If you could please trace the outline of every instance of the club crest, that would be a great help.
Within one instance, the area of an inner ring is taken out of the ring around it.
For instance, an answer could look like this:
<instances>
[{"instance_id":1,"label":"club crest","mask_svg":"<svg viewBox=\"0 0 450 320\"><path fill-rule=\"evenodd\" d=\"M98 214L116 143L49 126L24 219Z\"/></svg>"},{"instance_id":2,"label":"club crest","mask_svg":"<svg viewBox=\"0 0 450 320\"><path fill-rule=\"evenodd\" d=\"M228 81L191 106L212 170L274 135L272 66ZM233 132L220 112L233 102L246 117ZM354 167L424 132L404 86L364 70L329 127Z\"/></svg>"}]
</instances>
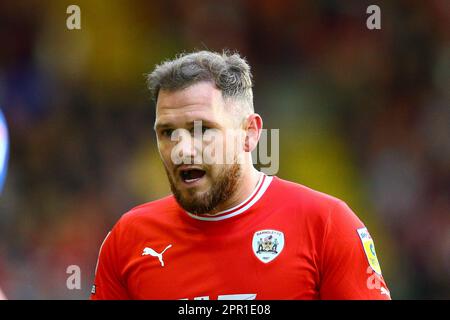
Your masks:
<instances>
[{"instance_id":1,"label":"club crest","mask_svg":"<svg viewBox=\"0 0 450 320\"><path fill-rule=\"evenodd\" d=\"M282 232L274 230L261 230L254 233L253 237L252 246L253 251L257 258L264 263L267 263L275 259L282 251L284 247L284 235Z\"/></svg>"}]
</instances>

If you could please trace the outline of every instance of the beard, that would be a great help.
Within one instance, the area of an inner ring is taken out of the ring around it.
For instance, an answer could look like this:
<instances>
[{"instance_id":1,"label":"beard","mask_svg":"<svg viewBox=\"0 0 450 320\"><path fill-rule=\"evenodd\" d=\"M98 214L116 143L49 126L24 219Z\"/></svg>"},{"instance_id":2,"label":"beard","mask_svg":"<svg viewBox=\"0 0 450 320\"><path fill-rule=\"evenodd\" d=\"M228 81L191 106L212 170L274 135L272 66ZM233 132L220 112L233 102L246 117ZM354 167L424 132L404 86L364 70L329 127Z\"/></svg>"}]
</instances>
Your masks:
<instances>
[{"instance_id":1,"label":"beard","mask_svg":"<svg viewBox=\"0 0 450 320\"><path fill-rule=\"evenodd\" d=\"M172 177L166 168L165 168L173 195L180 206L189 213L198 214L205 214L210 213L217 209L218 206L228 200L235 192L237 188L241 174L241 165L236 163L234 164L228 165L222 170L218 177L213 180L210 190L198 194L195 189L187 190L188 196L184 195L183 192L178 189Z\"/></svg>"}]
</instances>

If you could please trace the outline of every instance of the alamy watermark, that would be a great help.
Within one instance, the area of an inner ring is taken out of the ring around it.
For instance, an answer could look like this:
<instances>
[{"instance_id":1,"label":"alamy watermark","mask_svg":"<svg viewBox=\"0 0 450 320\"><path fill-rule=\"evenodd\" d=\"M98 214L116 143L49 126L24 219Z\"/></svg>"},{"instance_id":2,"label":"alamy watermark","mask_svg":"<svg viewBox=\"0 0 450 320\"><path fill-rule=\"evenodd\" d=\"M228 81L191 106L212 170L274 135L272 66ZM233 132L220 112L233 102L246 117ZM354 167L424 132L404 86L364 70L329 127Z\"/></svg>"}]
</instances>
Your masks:
<instances>
[{"instance_id":1,"label":"alamy watermark","mask_svg":"<svg viewBox=\"0 0 450 320\"><path fill-rule=\"evenodd\" d=\"M366 19L366 27L370 30L380 30L381 28L381 10L379 6L377 5L371 5L367 7L366 12L366 13L371 15Z\"/></svg>"},{"instance_id":2,"label":"alamy watermark","mask_svg":"<svg viewBox=\"0 0 450 320\"><path fill-rule=\"evenodd\" d=\"M66 25L67 29L72 30L80 30L81 28L81 10L79 6L77 5L69 5L66 10L66 13L70 15L66 18Z\"/></svg>"},{"instance_id":3,"label":"alamy watermark","mask_svg":"<svg viewBox=\"0 0 450 320\"><path fill-rule=\"evenodd\" d=\"M68 30L81 30L81 8L77 5L72 4L67 7L66 12L69 16L66 19L66 26ZM367 29L372 30L381 30L381 8L377 5L369 5L366 10L366 14L370 14L366 21L366 25Z\"/></svg>"},{"instance_id":4,"label":"alamy watermark","mask_svg":"<svg viewBox=\"0 0 450 320\"><path fill-rule=\"evenodd\" d=\"M81 270L79 266L77 265L69 265L66 270L66 273L69 274L69 275L66 281L66 287L70 290L81 290Z\"/></svg>"},{"instance_id":5,"label":"alamy watermark","mask_svg":"<svg viewBox=\"0 0 450 320\"><path fill-rule=\"evenodd\" d=\"M171 151L171 160L175 165L188 164L205 164L209 165L216 164L243 164L245 160L245 154L244 150L246 141L246 132L241 129L228 129L224 131L214 129L204 128L201 120L195 121L193 130L177 129L171 131L170 136L171 141L176 143ZM253 164L258 164L258 160L261 166L260 170L269 175L275 175L279 169L279 129L262 129L258 145L252 151L252 160Z\"/></svg>"}]
</instances>

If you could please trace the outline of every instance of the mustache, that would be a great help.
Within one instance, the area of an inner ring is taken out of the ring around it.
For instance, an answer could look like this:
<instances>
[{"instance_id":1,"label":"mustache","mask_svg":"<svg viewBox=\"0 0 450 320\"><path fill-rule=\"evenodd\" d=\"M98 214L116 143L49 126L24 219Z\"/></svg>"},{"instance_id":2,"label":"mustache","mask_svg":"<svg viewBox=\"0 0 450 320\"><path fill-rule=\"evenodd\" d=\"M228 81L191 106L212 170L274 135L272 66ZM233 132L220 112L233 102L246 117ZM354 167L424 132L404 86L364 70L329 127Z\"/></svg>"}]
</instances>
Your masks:
<instances>
[{"instance_id":1,"label":"mustache","mask_svg":"<svg viewBox=\"0 0 450 320\"><path fill-rule=\"evenodd\" d=\"M184 170L191 170L196 169L206 171L209 169L207 167L203 165L189 164L182 164L180 165L175 166L174 171L178 171L177 172Z\"/></svg>"},{"instance_id":2,"label":"mustache","mask_svg":"<svg viewBox=\"0 0 450 320\"><path fill-rule=\"evenodd\" d=\"M189 192L185 194L178 188L176 176L168 175L171 190L178 204L185 210L194 214L203 214L212 212L222 203L230 198L234 193L237 188L241 174L241 167L238 165L233 165L228 168L220 171L216 177L212 178L213 182L208 191L197 194L194 192ZM167 167L166 172L168 173Z\"/></svg>"}]
</instances>

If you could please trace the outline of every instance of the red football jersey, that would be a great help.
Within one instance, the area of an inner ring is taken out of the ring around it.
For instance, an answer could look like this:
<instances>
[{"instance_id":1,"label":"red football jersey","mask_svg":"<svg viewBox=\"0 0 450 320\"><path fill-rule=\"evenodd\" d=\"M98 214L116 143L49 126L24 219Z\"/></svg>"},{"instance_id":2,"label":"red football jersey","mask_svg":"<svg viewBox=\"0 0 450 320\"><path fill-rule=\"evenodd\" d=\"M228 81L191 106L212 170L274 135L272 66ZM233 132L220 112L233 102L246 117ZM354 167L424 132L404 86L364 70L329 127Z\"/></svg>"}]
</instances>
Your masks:
<instances>
[{"instance_id":1,"label":"red football jersey","mask_svg":"<svg viewBox=\"0 0 450 320\"><path fill-rule=\"evenodd\" d=\"M139 206L122 216L102 244L96 269L95 283L92 289L91 299L353 299L390 299L389 292L381 274L372 239L363 224L345 203L335 198L294 183L262 174L255 190L244 202L215 216L195 215L184 211L172 196Z\"/></svg>"}]
</instances>

